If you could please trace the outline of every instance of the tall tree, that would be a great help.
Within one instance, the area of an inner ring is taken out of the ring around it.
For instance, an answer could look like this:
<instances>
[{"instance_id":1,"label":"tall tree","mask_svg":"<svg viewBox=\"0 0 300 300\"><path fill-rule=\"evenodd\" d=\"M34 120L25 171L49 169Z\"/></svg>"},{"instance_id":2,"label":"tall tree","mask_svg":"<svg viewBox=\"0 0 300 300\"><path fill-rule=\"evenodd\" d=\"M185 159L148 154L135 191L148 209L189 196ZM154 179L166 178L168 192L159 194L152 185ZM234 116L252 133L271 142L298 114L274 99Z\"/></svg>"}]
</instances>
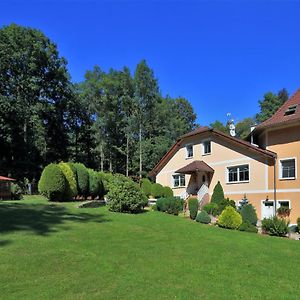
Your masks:
<instances>
[{"instance_id":1,"label":"tall tree","mask_svg":"<svg viewBox=\"0 0 300 300\"><path fill-rule=\"evenodd\" d=\"M255 125L255 121L253 118L249 117L248 117L240 121L236 124L236 131L237 137L241 138L242 139L246 139L246 137L250 134L251 130L251 127Z\"/></svg>"},{"instance_id":2,"label":"tall tree","mask_svg":"<svg viewBox=\"0 0 300 300\"><path fill-rule=\"evenodd\" d=\"M217 120L209 125L211 126L210 127L214 129L218 130L224 133L229 134L229 128L227 124L225 126L222 122L218 120Z\"/></svg>"},{"instance_id":3,"label":"tall tree","mask_svg":"<svg viewBox=\"0 0 300 300\"><path fill-rule=\"evenodd\" d=\"M259 124L260 123L266 120L272 116L280 107L284 103L288 100L288 93L286 89L282 89L276 94L269 92L264 95L264 99L263 100L259 100L260 111L256 116L256 120Z\"/></svg>"}]
</instances>

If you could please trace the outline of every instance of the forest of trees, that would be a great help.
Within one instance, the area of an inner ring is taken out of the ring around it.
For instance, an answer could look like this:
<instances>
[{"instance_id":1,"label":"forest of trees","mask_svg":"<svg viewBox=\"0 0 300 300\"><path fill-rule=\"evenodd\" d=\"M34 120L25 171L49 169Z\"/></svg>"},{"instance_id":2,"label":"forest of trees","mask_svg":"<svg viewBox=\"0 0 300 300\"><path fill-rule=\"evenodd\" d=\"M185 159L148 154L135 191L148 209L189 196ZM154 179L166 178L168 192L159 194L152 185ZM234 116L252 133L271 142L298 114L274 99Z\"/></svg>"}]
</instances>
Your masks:
<instances>
[{"instance_id":1,"label":"forest of trees","mask_svg":"<svg viewBox=\"0 0 300 300\"><path fill-rule=\"evenodd\" d=\"M38 179L44 166L51 162L68 161L81 162L94 169L122 173L126 175L146 175L154 166L179 136L199 126L196 122L196 114L188 100L182 97L174 98L162 95L152 69L142 60L133 71L126 67L120 70L110 69L107 73L98 66L86 72L84 81L80 83L73 83L68 72L66 60L59 55L56 45L38 30L13 24L0 28L0 174L20 179L26 177L30 179ZM237 124L237 131L240 138L244 138L253 122L261 122L277 109L280 104L287 99L287 92L283 90L276 94L268 93L260 103L261 111L255 118L248 118ZM217 120L212 126L226 132L227 126Z\"/></svg>"}]
</instances>

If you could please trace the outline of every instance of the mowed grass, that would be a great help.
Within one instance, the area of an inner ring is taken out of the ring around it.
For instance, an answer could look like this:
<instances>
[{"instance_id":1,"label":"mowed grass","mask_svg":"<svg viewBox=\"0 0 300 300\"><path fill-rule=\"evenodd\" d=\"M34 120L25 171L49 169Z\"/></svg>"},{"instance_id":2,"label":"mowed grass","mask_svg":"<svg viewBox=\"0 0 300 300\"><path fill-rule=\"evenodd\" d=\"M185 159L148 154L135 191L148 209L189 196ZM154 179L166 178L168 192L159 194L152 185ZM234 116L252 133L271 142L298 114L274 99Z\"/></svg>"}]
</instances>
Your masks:
<instances>
[{"instance_id":1,"label":"mowed grass","mask_svg":"<svg viewBox=\"0 0 300 300\"><path fill-rule=\"evenodd\" d=\"M137 215L121 214L109 212L106 207L90 209L76 209L77 203L52 204L40 197L32 197L19 201L0 202L0 275L0 299L7 299L235 299L299 299L300 265L300 242L222 229L190 221L186 219L157 212L147 212Z\"/></svg>"}]
</instances>

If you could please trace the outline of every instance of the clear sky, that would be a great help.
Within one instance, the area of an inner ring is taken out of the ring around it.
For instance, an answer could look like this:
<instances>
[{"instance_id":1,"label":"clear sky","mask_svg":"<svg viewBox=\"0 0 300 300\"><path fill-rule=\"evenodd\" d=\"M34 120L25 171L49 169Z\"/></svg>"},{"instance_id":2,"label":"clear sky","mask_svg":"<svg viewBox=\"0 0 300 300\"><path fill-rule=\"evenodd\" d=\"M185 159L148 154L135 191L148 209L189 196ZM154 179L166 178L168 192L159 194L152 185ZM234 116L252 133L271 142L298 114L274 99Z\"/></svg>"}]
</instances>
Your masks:
<instances>
[{"instance_id":1,"label":"clear sky","mask_svg":"<svg viewBox=\"0 0 300 300\"><path fill-rule=\"evenodd\" d=\"M67 59L69 71L74 82L83 80L85 71L97 64L106 71L111 67L119 69L126 65L133 71L137 63L144 58L153 69L158 80L163 95L168 94L173 97L184 96L191 102L198 116L198 122L202 125L206 125L217 119L227 121L226 113L230 112L237 121L258 112L258 102L266 91L276 92L284 87L291 93L300 87L300 1L223 1L150 1L81 1L77 0L45 1L28 1L0 0L0 26L7 25L13 22L22 25L40 29L57 44L61 55Z\"/></svg>"}]
</instances>

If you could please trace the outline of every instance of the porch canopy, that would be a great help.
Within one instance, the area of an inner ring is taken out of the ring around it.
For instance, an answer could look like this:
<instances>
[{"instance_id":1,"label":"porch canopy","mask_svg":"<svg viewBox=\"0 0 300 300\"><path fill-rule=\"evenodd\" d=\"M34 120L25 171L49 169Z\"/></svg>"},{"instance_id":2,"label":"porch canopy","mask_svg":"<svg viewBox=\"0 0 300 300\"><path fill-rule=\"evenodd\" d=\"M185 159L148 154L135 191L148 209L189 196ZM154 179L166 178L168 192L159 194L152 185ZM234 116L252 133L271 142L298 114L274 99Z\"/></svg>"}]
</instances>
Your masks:
<instances>
[{"instance_id":1,"label":"porch canopy","mask_svg":"<svg viewBox=\"0 0 300 300\"><path fill-rule=\"evenodd\" d=\"M189 164L177 170L176 173L189 174L191 174L197 172L203 172L214 173L214 169L213 169L203 161L196 160Z\"/></svg>"},{"instance_id":2,"label":"porch canopy","mask_svg":"<svg viewBox=\"0 0 300 300\"><path fill-rule=\"evenodd\" d=\"M16 180L8 177L0 176L0 181L14 181Z\"/></svg>"}]
</instances>

